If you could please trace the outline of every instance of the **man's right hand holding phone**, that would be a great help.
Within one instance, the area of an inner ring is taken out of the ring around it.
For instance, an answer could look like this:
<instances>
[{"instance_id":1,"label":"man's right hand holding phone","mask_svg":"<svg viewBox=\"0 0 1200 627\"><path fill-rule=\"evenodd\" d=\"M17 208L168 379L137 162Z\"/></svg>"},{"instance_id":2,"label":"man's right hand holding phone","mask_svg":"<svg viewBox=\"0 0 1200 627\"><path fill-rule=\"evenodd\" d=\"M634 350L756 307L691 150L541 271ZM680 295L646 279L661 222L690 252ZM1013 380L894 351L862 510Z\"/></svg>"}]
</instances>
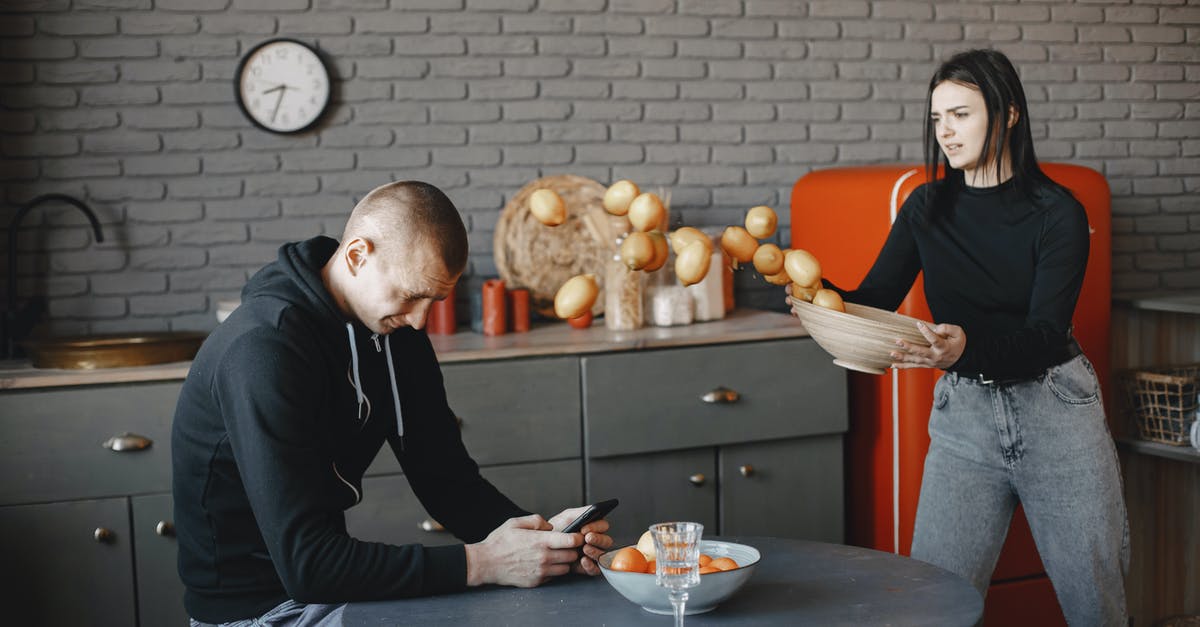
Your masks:
<instances>
[{"instance_id":1,"label":"man's right hand holding phone","mask_svg":"<svg viewBox=\"0 0 1200 627\"><path fill-rule=\"evenodd\" d=\"M494 530L483 541L465 546L467 567L467 586L475 586L491 583L520 587L536 587L553 577L573 572L595 576L601 572L595 561L612 546L614 540L606 534L610 524L604 519L593 520L574 533L559 532L591 507L586 506L564 510L547 521L537 514L510 519Z\"/></svg>"},{"instance_id":2,"label":"man's right hand holding phone","mask_svg":"<svg viewBox=\"0 0 1200 627\"><path fill-rule=\"evenodd\" d=\"M570 571L595 576L600 574L600 569L597 563L598 558L613 546L613 539L605 533L609 530L609 522L601 517L588 521L576 532L566 532L570 535L580 537L582 546L582 555L576 553L577 560L572 566ZM590 509L598 506L585 506L567 509L552 517L550 522L555 530L565 529ZM599 516L605 515L610 508L599 513Z\"/></svg>"}]
</instances>

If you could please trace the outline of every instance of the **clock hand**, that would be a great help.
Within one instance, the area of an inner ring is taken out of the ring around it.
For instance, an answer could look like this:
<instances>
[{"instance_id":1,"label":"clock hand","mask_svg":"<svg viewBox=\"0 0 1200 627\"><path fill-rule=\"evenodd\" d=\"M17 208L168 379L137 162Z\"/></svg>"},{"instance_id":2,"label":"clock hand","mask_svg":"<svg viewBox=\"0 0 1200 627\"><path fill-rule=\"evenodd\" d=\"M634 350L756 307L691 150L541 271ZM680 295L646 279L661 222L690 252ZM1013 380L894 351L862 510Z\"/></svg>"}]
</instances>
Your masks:
<instances>
[{"instance_id":1,"label":"clock hand","mask_svg":"<svg viewBox=\"0 0 1200 627\"><path fill-rule=\"evenodd\" d=\"M280 84L280 85L262 92L263 95L277 91L283 90L287 88L287 84Z\"/></svg>"},{"instance_id":2,"label":"clock hand","mask_svg":"<svg viewBox=\"0 0 1200 627\"><path fill-rule=\"evenodd\" d=\"M277 99L277 103L273 112L272 116L271 121L274 122L277 115L285 92L288 87L282 83L281 85L274 89L279 89L279 96Z\"/></svg>"}]
</instances>

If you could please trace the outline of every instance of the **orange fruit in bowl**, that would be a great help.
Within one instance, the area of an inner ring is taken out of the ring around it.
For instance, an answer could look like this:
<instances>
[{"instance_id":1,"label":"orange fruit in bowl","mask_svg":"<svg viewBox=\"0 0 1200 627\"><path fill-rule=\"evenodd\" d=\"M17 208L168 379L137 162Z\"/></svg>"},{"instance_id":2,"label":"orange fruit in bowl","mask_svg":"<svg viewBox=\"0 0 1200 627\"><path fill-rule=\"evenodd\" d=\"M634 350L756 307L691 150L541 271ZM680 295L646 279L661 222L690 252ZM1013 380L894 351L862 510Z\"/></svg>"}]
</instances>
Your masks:
<instances>
[{"instance_id":1,"label":"orange fruit in bowl","mask_svg":"<svg viewBox=\"0 0 1200 627\"><path fill-rule=\"evenodd\" d=\"M647 561L644 555L633 546L629 546L619 550L611 562L610 567L613 570L629 572L644 573L646 572Z\"/></svg>"},{"instance_id":2,"label":"orange fruit in bowl","mask_svg":"<svg viewBox=\"0 0 1200 627\"><path fill-rule=\"evenodd\" d=\"M699 566L702 568L708 566L712 562L713 558L711 556L702 553L699 557Z\"/></svg>"},{"instance_id":3,"label":"orange fruit in bowl","mask_svg":"<svg viewBox=\"0 0 1200 627\"><path fill-rule=\"evenodd\" d=\"M725 571L739 568L738 564L732 559L728 557L720 557L712 560L708 566L711 568L716 568Z\"/></svg>"},{"instance_id":4,"label":"orange fruit in bowl","mask_svg":"<svg viewBox=\"0 0 1200 627\"><path fill-rule=\"evenodd\" d=\"M719 572L724 572L720 569L711 567L712 566L704 566L699 569L699 573L702 575L714 573Z\"/></svg>"},{"instance_id":5,"label":"orange fruit in bowl","mask_svg":"<svg viewBox=\"0 0 1200 627\"><path fill-rule=\"evenodd\" d=\"M656 560L648 560L645 572L649 574L656 574Z\"/></svg>"}]
</instances>

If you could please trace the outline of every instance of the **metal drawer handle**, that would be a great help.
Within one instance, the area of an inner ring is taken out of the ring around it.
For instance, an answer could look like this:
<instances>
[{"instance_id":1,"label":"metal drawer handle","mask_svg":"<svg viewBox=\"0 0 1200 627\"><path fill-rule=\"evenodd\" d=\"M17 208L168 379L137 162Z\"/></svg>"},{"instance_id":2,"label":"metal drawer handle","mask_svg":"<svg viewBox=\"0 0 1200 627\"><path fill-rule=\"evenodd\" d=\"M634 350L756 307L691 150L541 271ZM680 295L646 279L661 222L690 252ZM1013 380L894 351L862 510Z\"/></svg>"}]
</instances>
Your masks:
<instances>
[{"instance_id":1,"label":"metal drawer handle","mask_svg":"<svg viewBox=\"0 0 1200 627\"><path fill-rule=\"evenodd\" d=\"M419 528L427 532L444 532L445 528L438 522L432 519L425 519L418 524Z\"/></svg>"},{"instance_id":2,"label":"metal drawer handle","mask_svg":"<svg viewBox=\"0 0 1200 627\"><path fill-rule=\"evenodd\" d=\"M103 447L115 452L136 451L147 449L153 444L152 440L137 434L125 433L120 435L111 437L102 444Z\"/></svg>"},{"instance_id":3,"label":"metal drawer handle","mask_svg":"<svg viewBox=\"0 0 1200 627\"><path fill-rule=\"evenodd\" d=\"M692 475L688 478L689 482L696 486L701 486L705 484L706 478L704 474L701 473L697 473Z\"/></svg>"},{"instance_id":4,"label":"metal drawer handle","mask_svg":"<svg viewBox=\"0 0 1200 627\"><path fill-rule=\"evenodd\" d=\"M755 470L752 465L746 464L748 465L740 465L739 470L740 474L744 477L750 477L755 474Z\"/></svg>"},{"instance_id":5,"label":"metal drawer handle","mask_svg":"<svg viewBox=\"0 0 1200 627\"><path fill-rule=\"evenodd\" d=\"M160 536L165 537L175 537L175 530L173 524L168 521L159 521L155 527L155 533Z\"/></svg>"},{"instance_id":6,"label":"metal drawer handle","mask_svg":"<svg viewBox=\"0 0 1200 627\"><path fill-rule=\"evenodd\" d=\"M115 540L115 533L106 528L100 527L95 529L93 536L96 542L103 544L112 544Z\"/></svg>"},{"instance_id":7,"label":"metal drawer handle","mask_svg":"<svg viewBox=\"0 0 1200 627\"><path fill-rule=\"evenodd\" d=\"M722 386L714 389L704 394L701 398L705 403L714 404L727 404L736 403L740 398L740 394L736 391Z\"/></svg>"}]
</instances>

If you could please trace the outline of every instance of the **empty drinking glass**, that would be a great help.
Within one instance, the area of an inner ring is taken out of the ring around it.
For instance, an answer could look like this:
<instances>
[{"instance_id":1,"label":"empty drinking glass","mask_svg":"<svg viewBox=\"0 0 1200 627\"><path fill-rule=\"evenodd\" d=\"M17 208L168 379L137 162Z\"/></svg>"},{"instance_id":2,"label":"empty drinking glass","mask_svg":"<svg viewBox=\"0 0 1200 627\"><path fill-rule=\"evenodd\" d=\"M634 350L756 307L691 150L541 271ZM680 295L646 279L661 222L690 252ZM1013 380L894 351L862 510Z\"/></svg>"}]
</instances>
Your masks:
<instances>
[{"instance_id":1,"label":"empty drinking glass","mask_svg":"<svg viewBox=\"0 0 1200 627\"><path fill-rule=\"evenodd\" d=\"M656 554L656 584L667 589L674 613L676 627L683 627L684 607L688 597L687 589L700 584L699 563L700 541L703 530L703 524L691 522L668 522L653 525L649 527L655 546Z\"/></svg>"}]
</instances>

